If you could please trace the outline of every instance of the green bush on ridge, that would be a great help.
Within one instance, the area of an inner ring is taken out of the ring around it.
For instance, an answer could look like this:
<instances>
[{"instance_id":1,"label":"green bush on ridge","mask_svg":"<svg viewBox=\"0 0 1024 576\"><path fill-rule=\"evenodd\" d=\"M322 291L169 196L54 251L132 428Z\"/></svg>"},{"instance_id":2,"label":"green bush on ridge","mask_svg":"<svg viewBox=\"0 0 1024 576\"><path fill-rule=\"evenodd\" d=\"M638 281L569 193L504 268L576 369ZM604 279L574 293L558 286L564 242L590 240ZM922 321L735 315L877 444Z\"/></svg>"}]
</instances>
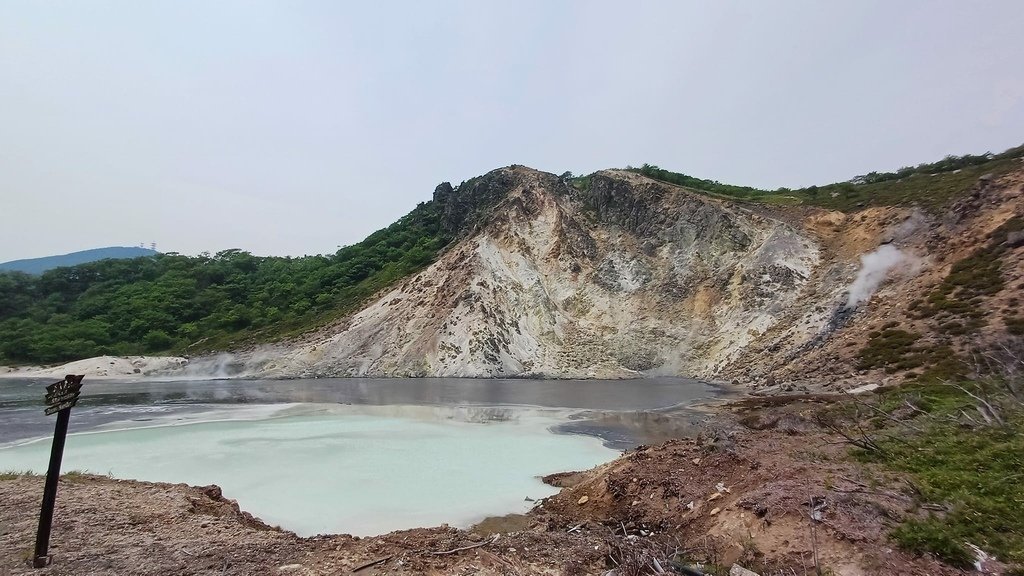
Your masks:
<instances>
[{"instance_id":1,"label":"green bush on ridge","mask_svg":"<svg viewBox=\"0 0 1024 576\"><path fill-rule=\"evenodd\" d=\"M780 188L774 191L746 186L729 185L713 180L701 179L648 164L625 169L653 179L714 195L771 204L808 204L836 210L850 211L871 205L916 204L928 209L937 210L968 190L985 174L997 176L1020 166L1024 154L1024 144L997 154L950 156L937 162L921 164L915 167L906 167L891 173L871 173L855 177L845 182L796 189Z\"/></svg>"}]
</instances>

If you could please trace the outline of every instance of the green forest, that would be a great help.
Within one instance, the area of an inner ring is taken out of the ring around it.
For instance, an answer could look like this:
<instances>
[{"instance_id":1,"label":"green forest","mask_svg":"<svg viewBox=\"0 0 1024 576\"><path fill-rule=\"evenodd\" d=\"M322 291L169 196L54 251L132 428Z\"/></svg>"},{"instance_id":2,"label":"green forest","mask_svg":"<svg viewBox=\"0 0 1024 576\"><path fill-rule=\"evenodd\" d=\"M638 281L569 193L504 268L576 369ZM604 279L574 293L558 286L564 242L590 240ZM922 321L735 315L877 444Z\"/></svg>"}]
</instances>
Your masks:
<instances>
[{"instance_id":1,"label":"green forest","mask_svg":"<svg viewBox=\"0 0 1024 576\"><path fill-rule=\"evenodd\" d=\"M376 291L431 263L449 239L442 230L440 211L435 200L421 204L392 225L330 256L282 257L258 257L237 249L193 257L173 253L144 258L103 260L87 264L53 269L37 276L13 272L0 273L0 361L11 363L52 363L106 354L123 355L164 352L189 353L219 349L248 342L265 341L300 332L351 311Z\"/></svg>"}]
</instances>

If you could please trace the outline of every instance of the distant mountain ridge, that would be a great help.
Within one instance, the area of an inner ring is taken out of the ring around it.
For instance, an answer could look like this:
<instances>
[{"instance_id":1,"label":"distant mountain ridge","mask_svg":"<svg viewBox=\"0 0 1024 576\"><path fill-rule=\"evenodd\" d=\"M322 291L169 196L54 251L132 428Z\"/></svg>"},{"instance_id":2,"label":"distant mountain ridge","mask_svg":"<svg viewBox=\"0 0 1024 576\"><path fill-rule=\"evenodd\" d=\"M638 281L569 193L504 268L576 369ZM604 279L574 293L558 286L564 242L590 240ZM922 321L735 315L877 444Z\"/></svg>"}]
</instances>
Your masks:
<instances>
[{"instance_id":1,"label":"distant mountain ridge","mask_svg":"<svg viewBox=\"0 0 1024 576\"><path fill-rule=\"evenodd\" d=\"M107 259L123 259L153 256L159 253L148 248L115 246L80 251L67 254L28 259L23 259L0 263L0 271L17 271L29 274L40 274L51 269L66 266L72 266Z\"/></svg>"}]
</instances>

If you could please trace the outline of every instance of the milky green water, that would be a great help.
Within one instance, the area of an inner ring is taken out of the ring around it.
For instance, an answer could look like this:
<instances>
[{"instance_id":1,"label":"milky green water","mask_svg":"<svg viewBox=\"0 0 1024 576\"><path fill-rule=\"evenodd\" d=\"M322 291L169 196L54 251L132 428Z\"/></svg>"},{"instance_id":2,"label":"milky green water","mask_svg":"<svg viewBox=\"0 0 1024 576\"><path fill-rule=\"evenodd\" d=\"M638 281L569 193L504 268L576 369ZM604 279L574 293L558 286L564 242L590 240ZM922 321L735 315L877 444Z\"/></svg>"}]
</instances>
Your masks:
<instances>
[{"instance_id":1,"label":"milky green water","mask_svg":"<svg viewBox=\"0 0 1024 576\"><path fill-rule=\"evenodd\" d=\"M703 418L680 407L721 393L718 389L693 380L666 378L620 381L487 380L436 378L426 379L208 380L161 381L149 379L122 381L87 380L72 415L63 471L83 470L125 478L198 485L217 484L247 512L300 534L330 533L377 534L393 530L446 523L463 528L488 516L527 511L532 505L526 498L538 499L556 492L536 477L553 472L586 469L617 457L617 450L672 437ZM30 469L43 474L46 468L55 419L42 413L47 380L0 377L0 471ZM660 410L674 406L670 420Z\"/></svg>"},{"instance_id":2,"label":"milky green water","mask_svg":"<svg viewBox=\"0 0 1024 576\"><path fill-rule=\"evenodd\" d=\"M469 418L393 410L379 413L360 413L332 408L299 410L278 405L233 409L225 421L163 424L158 420L144 424L152 427L96 430L68 436L63 471L80 470L142 480L221 485L226 497L238 500L242 508L265 521L304 535L326 533L379 534L398 529L444 524L465 527L488 516L527 511L532 505L526 498L539 499L557 491L543 484L537 476L559 471L586 469L614 458L618 452L604 447L599 439L586 436L553 434L548 428L565 420L534 411L522 411L507 421L471 422ZM0 469L45 471L51 443L47 439L0 448Z\"/></svg>"}]
</instances>

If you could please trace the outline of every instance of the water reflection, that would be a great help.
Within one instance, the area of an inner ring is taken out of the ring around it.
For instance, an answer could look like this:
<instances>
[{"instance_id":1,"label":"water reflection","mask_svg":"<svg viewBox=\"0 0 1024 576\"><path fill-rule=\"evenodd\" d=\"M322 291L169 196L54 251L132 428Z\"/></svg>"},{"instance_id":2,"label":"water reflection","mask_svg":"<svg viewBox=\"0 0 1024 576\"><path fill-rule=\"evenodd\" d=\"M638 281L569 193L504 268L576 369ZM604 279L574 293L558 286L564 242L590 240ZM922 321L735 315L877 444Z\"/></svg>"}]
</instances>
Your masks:
<instances>
[{"instance_id":1,"label":"water reflection","mask_svg":"<svg viewBox=\"0 0 1024 576\"><path fill-rule=\"evenodd\" d=\"M698 415L685 407L702 400L720 396L724 391L702 382L676 378L604 381L596 380L461 379L455 378L391 379L345 379L261 380L112 381L87 379L70 427L72 432L86 431L112 422L127 421L143 422L156 418L182 418L235 405L298 403L367 406L472 406L489 408L474 411L476 421L501 421L516 417L511 407L540 407L582 411L556 431L600 436L611 446L622 448L640 442L647 443L689 431ZM53 424L42 414L42 397L48 380L0 379L0 445L51 434ZM663 412L649 412L677 406L670 416Z\"/></svg>"}]
</instances>

